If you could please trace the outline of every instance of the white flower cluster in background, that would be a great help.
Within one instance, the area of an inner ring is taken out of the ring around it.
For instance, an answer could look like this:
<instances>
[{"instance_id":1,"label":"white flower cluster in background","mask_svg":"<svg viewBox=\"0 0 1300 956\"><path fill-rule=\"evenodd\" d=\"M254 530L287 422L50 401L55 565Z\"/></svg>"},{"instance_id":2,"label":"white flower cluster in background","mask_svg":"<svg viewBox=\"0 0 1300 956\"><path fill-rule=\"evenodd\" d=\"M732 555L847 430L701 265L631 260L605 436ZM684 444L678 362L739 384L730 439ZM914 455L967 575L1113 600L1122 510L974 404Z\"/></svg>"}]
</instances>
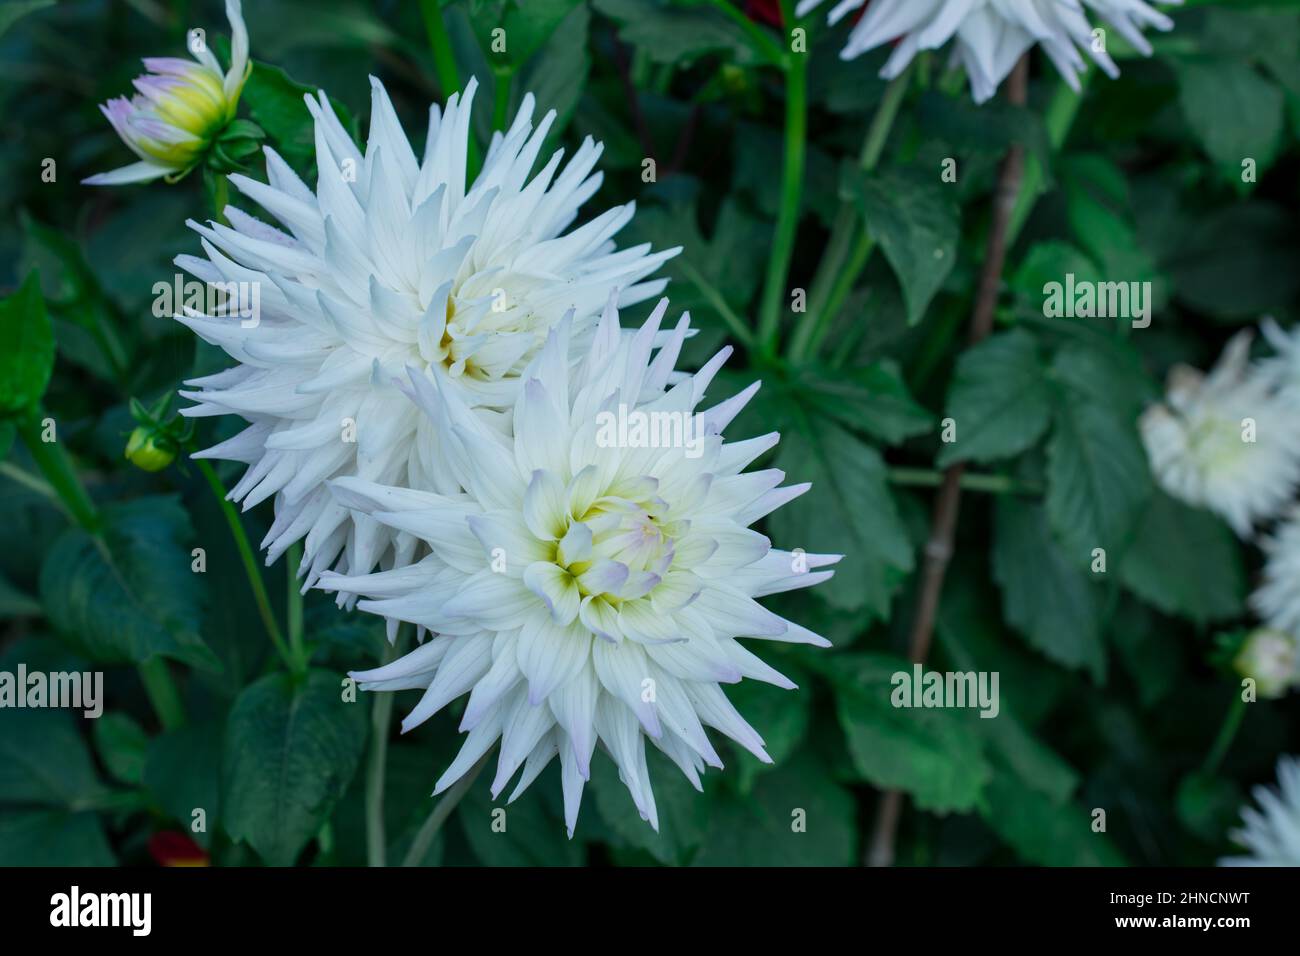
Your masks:
<instances>
[{"instance_id":1,"label":"white flower cluster in background","mask_svg":"<svg viewBox=\"0 0 1300 956\"><path fill-rule=\"evenodd\" d=\"M1209 374L1181 365L1170 371L1164 402L1147 408L1138 422L1155 481L1174 498L1219 514L1242 538L1253 538L1261 524L1274 523L1260 542L1268 558L1260 585L1250 598L1250 606L1266 625L1249 634L1234 664L1241 675L1255 678L1260 696L1275 697L1300 684L1300 504L1294 503L1300 480L1300 332L1286 333L1268 318L1260 326L1274 353L1260 360L1251 362L1252 331L1244 330L1232 338Z\"/></svg>"},{"instance_id":2,"label":"white flower cluster in background","mask_svg":"<svg viewBox=\"0 0 1300 956\"><path fill-rule=\"evenodd\" d=\"M1218 862L1223 866L1300 866L1300 759L1293 756L1282 756L1277 763L1277 787L1256 786L1251 793L1257 806L1245 806L1241 812L1243 827L1231 834L1233 841L1247 850L1249 855L1224 858Z\"/></svg>"},{"instance_id":3,"label":"white flower cluster in background","mask_svg":"<svg viewBox=\"0 0 1300 956\"><path fill-rule=\"evenodd\" d=\"M888 80L898 76L919 53L953 42L952 63L961 66L969 79L973 98L979 104L990 98L1024 53L1038 44L1072 88L1080 89L1079 76L1086 68L1084 52L1113 79L1120 73L1107 50L1105 28L1094 28L1086 12L1094 11L1136 50L1146 56L1153 50L1141 31L1145 26L1168 32L1174 24L1167 16L1141 0L841 0L829 11L828 20L832 25L865 6L866 10L852 27L841 57L847 61L889 42L897 42L880 75ZM800 18L822 5L826 0L801 0L795 11ZM1159 0L1166 4L1181 4L1182 0Z\"/></svg>"}]
</instances>

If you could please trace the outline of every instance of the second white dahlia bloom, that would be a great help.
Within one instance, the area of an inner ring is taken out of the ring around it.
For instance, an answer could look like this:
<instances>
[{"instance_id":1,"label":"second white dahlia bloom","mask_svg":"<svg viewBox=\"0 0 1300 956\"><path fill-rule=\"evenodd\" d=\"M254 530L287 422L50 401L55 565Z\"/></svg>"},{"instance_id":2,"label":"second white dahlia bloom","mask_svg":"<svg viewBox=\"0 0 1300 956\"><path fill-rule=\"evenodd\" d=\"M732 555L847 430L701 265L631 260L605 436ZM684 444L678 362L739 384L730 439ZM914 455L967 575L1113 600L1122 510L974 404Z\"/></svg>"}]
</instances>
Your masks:
<instances>
[{"instance_id":1,"label":"second white dahlia bloom","mask_svg":"<svg viewBox=\"0 0 1300 956\"><path fill-rule=\"evenodd\" d=\"M1229 342L1214 369L1209 374L1181 365L1170 372L1165 403L1149 407L1140 418L1140 429L1155 479L1169 494L1193 506L1207 508L1221 515L1239 535L1246 536L1255 522L1276 515L1291 498L1300 476L1300 405L1289 392L1277 388L1271 378L1250 367L1250 332L1241 332Z\"/></svg>"},{"instance_id":2,"label":"second white dahlia bloom","mask_svg":"<svg viewBox=\"0 0 1300 956\"><path fill-rule=\"evenodd\" d=\"M1300 758L1282 755L1277 764L1278 787L1257 786L1251 792L1258 807L1245 806L1241 812L1243 827L1231 834L1234 841L1249 851L1249 855L1224 858L1218 862L1225 866L1300 866Z\"/></svg>"},{"instance_id":3,"label":"second white dahlia bloom","mask_svg":"<svg viewBox=\"0 0 1300 956\"><path fill-rule=\"evenodd\" d=\"M364 515L355 517L331 498L325 481L347 475L381 483L456 493L458 479L447 463L436 428L392 383L410 368L439 381L465 405L485 409L512 407L523 371L560 317L572 309L575 347L586 341L610 288L620 286L624 305L661 292L665 280L639 282L678 250L650 254L648 244L617 251L612 238L634 215L634 204L616 207L571 230L580 206L598 190L602 174L592 173L602 149L588 138L564 167L560 149L529 179L556 113L532 126L533 96L527 95L510 130L496 134L477 179L466 184L472 82L442 110L433 105L422 159L413 152L381 82L372 79L372 115L365 151L357 149L323 94L306 100L315 118L317 188L308 188L273 150L266 150L268 184L235 174L230 182L279 220L280 229L227 206L229 225L189 223L202 237L207 258L178 256L177 265L232 294L232 307L210 315L190 309L177 318L238 362L232 369L190 382L188 416L239 415L250 427L200 455L246 462L249 467L230 495L247 508L274 496L275 520L265 540L269 562L304 536L306 587L328 566L363 573L380 564L401 566L413 557L416 540Z\"/></svg>"},{"instance_id":4,"label":"second white dahlia bloom","mask_svg":"<svg viewBox=\"0 0 1300 956\"><path fill-rule=\"evenodd\" d=\"M1097 43L1085 8L1094 10L1137 50L1147 56L1152 48L1143 35L1142 27L1171 30L1173 21L1142 0L840 0L828 14L832 25L870 2L863 16L853 27L841 57L848 60L891 41L899 41L881 73L886 79L898 76L919 52L940 47L955 39L952 59L964 66L976 103L989 99L1022 55L1038 43L1068 83L1077 91L1085 62L1079 50L1085 51L1109 76L1116 77L1119 71L1101 43ZM824 0L800 0L795 15L802 16L823 4ZM1183 0L1158 0L1166 4L1181 4Z\"/></svg>"},{"instance_id":5,"label":"second white dahlia bloom","mask_svg":"<svg viewBox=\"0 0 1300 956\"><path fill-rule=\"evenodd\" d=\"M763 741L728 700L720 685L748 677L791 689L794 685L737 641L752 638L826 646L826 640L762 607L755 598L820 583L838 557L777 550L749 525L807 490L808 485L781 486L780 470L745 472L747 465L778 442L777 434L726 444L720 434L756 391L757 384L703 412L695 412L729 348L691 377L672 373L689 321L684 318L653 352L666 300L635 335L621 332L612 301L584 358L571 366L568 321L552 331L513 408L513 429L494 430L473 414L449 379L413 376L413 398L448 437L444 451L466 493L439 495L345 477L331 483L340 500L391 529L420 537L432 554L410 567L360 576L324 575L319 586L364 595L359 608L416 624L436 635L395 663L351 675L368 690L424 689L424 696L402 723L407 731L468 693L460 729L469 733L462 749L435 785L437 794L463 776L500 740L493 796L523 767L512 800L559 754L567 830L572 834L597 743L613 758L641 816L657 829L658 818L644 751L647 739L671 759L698 789L700 770L722 763L704 728L711 726L766 762Z\"/></svg>"}]
</instances>

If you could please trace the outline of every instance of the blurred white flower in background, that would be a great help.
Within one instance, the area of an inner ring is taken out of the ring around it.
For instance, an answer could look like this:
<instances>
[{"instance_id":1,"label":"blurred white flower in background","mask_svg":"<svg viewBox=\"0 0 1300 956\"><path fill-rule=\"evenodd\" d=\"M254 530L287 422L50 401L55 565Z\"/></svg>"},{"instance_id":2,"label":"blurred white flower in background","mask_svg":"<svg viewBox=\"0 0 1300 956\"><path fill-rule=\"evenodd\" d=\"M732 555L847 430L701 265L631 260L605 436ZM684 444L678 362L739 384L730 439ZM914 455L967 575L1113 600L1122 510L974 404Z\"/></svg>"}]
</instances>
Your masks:
<instances>
[{"instance_id":1,"label":"blurred white flower in background","mask_svg":"<svg viewBox=\"0 0 1300 956\"><path fill-rule=\"evenodd\" d=\"M1256 786L1251 792L1257 807L1245 806L1241 812L1243 827L1231 833L1233 841L1249 851L1249 855L1223 858L1218 862L1224 866L1300 866L1300 760L1292 756L1281 756L1277 766L1277 787Z\"/></svg>"},{"instance_id":2,"label":"blurred white flower in background","mask_svg":"<svg viewBox=\"0 0 1300 956\"><path fill-rule=\"evenodd\" d=\"M817 584L839 557L781 551L748 526L808 489L807 485L780 487L785 475L777 469L745 473L746 465L778 443L776 434L726 444L720 434L756 392L757 384L701 413L694 412L730 351L728 347L691 377L672 373L689 325L685 315L668 337L657 333L668 302L664 301L635 335L621 333L612 300L581 362L572 366L569 320L551 332L503 429L473 414L452 378L413 376L414 398L446 438L443 451L465 493L435 494L345 477L331 483L339 499L396 532L416 535L432 554L407 568L361 576L323 575L320 587L365 595L359 608L416 624L436 636L392 664L351 675L369 690L425 689L424 696L403 722L404 731L418 725L462 695L469 694L460 729L469 733L461 751L436 784L435 794L457 782L501 739L493 797L523 768L511 800L559 755L567 829L571 836L598 741L614 760L642 818L658 829L658 816L646 762L647 739L673 761L698 789L703 768L723 765L704 729L713 727L768 763L762 739L727 699L720 685L748 677L789 689L795 685L737 642L742 637L826 646L826 640L762 607L754 598ZM611 419L677 422L682 441L615 439Z\"/></svg>"},{"instance_id":3,"label":"blurred white flower in background","mask_svg":"<svg viewBox=\"0 0 1300 956\"><path fill-rule=\"evenodd\" d=\"M1271 627L1263 627L1250 631L1233 661L1233 667L1239 675L1253 679L1260 697L1275 699L1300 682L1300 648L1292 632ZM1300 622L1300 600L1287 610ZM1300 583L1290 597L1294 600L1300 597ZM1266 619L1273 619L1265 614Z\"/></svg>"},{"instance_id":4,"label":"blurred white flower in background","mask_svg":"<svg viewBox=\"0 0 1300 956\"><path fill-rule=\"evenodd\" d=\"M188 311L177 318L240 363L227 371L189 382L190 416L239 415L251 426L200 455L242 461L250 466L230 494L247 508L275 496L275 520L263 543L270 561L305 536L305 588L328 566L360 574L410 562L416 539L367 516L354 517L331 497L325 481L348 474L379 483L454 494L461 490L436 427L393 383L411 370L438 381L464 405L484 409L512 407L523 369L539 350L551 326L572 309L574 348L583 348L611 288L620 288L622 304L636 303L661 291L666 280L639 282L678 250L650 254L648 244L616 251L612 237L634 217L634 203L613 208L569 232L581 205L599 189L602 174L592 173L602 149L588 138L564 167L559 149L530 181L529 176L556 115L553 111L533 128L533 96L526 96L510 130L495 135L478 178L466 186L471 101L477 84L431 110L423 160L413 152L381 82L372 79L372 116L364 154L355 146L323 94L307 103L314 115L318 182L313 192L273 150L266 149L268 185L237 174L229 181L281 222L278 229L229 206L224 210L230 225L189 223L202 237L207 259L181 255L176 264L208 283L238 283L260 291L260 314L252 321Z\"/></svg>"},{"instance_id":5,"label":"blurred white flower in background","mask_svg":"<svg viewBox=\"0 0 1300 956\"><path fill-rule=\"evenodd\" d=\"M1267 559L1263 572L1263 581L1250 598L1251 609L1270 627L1293 634L1300 634L1300 508L1293 507L1288 517L1272 530L1262 544Z\"/></svg>"},{"instance_id":6,"label":"blurred white flower in background","mask_svg":"<svg viewBox=\"0 0 1300 956\"><path fill-rule=\"evenodd\" d=\"M970 81L974 100L979 104L990 98L1024 53L1038 43L1068 83L1076 90L1086 65L1080 50L1086 52L1112 79L1120 73L1099 38L1105 30L1095 30L1084 8L1093 10L1141 54L1149 55L1152 48L1142 33L1143 26L1169 31L1174 25L1168 17L1141 0L871 0L865 12L853 28L840 57L847 60L894 40L899 41L880 74L889 80L899 75L919 52L938 48L954 38L952 60L962 65ZM842 0L831 8L828 19L832 25L867 4L869 0ZM823 4L825 0L800 0L795 15L802 17ZM1167 4L1181 4L1183 0L1158 0Z\"/></svg>"},{"instance_id":7,"label":"blurred white flower in background","mask_svg":"<svg viewBox=\"0 0 1300 956\"><path fill-rule=\"evenodd\" d=\"M1238 535L1246 536L1256 522L1276 516L1291 499L1300 476L1300 404L1291 392L1275 387L1274 378L1249 365L1250 331L1242 331L1229 342L1214 369L1208 375L1184 365L1170 371L1165 403L1149 407L1140 418L1140 429L1155 479L1169 494L1193 506L1208 508L1223 517Z\"/></svg>"},{"instance_id":8,"label":"blurred white flower in background","mask_svg":"<svg viewBox=\"0 0 1300 956\"><path fill-rule=\"evenodd\" d=\"M224 74L212 50L192 33L189 46L197 62L176 58L147 58L142 61L149 72L133 81L138 94L128 100L124 97L114 98L99 107L124 143L141 158L139 162L85 179L85 185L116 185L154 180L163 177L178 178L196 165L235 116L240 94L250 71L249 42L239 0L226 0L226 12L231 28L231 66Z\"/></svg>"}]
</instances>

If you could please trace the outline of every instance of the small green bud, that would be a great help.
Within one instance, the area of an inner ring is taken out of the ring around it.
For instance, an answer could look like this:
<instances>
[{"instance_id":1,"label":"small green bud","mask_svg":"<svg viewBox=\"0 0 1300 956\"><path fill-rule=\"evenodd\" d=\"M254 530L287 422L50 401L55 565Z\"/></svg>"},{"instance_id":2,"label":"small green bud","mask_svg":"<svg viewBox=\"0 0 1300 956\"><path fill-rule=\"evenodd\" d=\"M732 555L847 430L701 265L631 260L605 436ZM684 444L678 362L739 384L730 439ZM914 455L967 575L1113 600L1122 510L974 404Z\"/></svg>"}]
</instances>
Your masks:
<instances>
[{"instance_id":1,"label":"small green bud","mask_svg":"<svg viewBox=\"0 0 1300 956\"><path fill-rule=\"evenodd\" d=\"M142 426L137 428L131 433L123 455L138 467L147 472L156 472L165 468L174 460L176 453L170 441L157 435L151 430Z\"/></svg>"}]
</instances>

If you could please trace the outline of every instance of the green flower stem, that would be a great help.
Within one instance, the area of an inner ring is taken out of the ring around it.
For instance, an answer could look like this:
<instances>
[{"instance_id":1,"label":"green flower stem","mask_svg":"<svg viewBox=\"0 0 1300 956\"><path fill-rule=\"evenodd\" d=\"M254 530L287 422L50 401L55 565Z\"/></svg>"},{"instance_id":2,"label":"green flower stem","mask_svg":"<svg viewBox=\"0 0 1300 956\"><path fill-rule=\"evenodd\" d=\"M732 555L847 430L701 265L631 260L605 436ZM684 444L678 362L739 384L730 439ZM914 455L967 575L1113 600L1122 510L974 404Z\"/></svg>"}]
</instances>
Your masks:
<instances>
[{"instance_id":1,"label":"green flower stem","mask_svg":"<svg viewBox=\"0 0 1300 956\"><path fill-rule=\"evenodd\" d=\"M420 7L433 60L435 71L444 101L463 88L457 63L440 5L439 0L420 0ZM481 162L477 143L471 135L468 143L467 174L471 178L477 174Z\"/></svg>"},{"instance_id":2,"label":"green flower stem","mask_svg":"<svg viewBox=\"0 0 1300 956\"><path fill-rule=\"evenodd\" d=\"M765 355L770 358L776 357L780 334L780 320L786 294L786 286L800 215L804 167L807 112L807 91L806 86L807 54L794 54L784 59L786 79L785 141L780 207L768 265L761 304L758 341ZM785 23L793 23L792 4L787 0L782 0L781 5Z\"/></svg>"},{"instance_id":3,"label":"green flower stem","mask_svg":"<svg viewBox=\"0 0 1300 956\"><path fill-rule=\"evenodd\" d=\"M781 66L786 56L782 48L763 27L749 17L729 0L709 0L712 6L729 18L745 33L754 49L771 65Z\"/></svg>"},{"instance_id":4,"label":"green flower stem","mask_svg":"<svg viewBox=\"0 0 1300 956\"><path fill-rule=\"evenodd\" d=\"M753 332L731 308L718 290L693 266L683 258L679 258L675 263L685 278L692 282L724 321L733 335L748 349L752 349L754 345Z\"/></svg>"},{"instance_id":5,"label":"green flower stem","mask_svg":"<svg viewBox=\"0 0 1300 956\"><path fill-rule=\"evenodd\" d=\"M165 659L159 656L154 656L136 667L149 699L163 729L169 731L183 726L185 722L185 714L180 696Z\"/></svg>"},{"instance_id":6,"label":"green flower stem","mask_svg":"<svg viewBox=\"0 0 1300 956\"><path fill-rule=\"evenodd\" d=\"M514 71L512 66L508 64L493 69L494 83L494 99L492 127L493 131L504 131L506 127L511 88Z\"/></svg>"},{"instance_id":7,"label":"green flower stem","mask_svg":"<svg viewBox=\"0 0 1300 956\"><path fill-rule=\"evenodd\" d=\"M17 424L19 436L48 483L72 519L103 546L101 516L78 476L74 465L59 441L44 442L42 438L41 413L34 411L29 415L21 417ZM161 725L167 730L182 725L185 719L180 695L164 660L156 656L136 666L137 671Z\"/></svg>"},{"instance_id":8,"label":"green flower stem","mask_svg":"<svg viewBox=\"0 0 1300 956\"><path fill-rule=\"evenodd\" d=\"M302 546L300 541L290 545L285 556L286 562L287 591L286 596L288 637L292 659L291 670L297 674L305 674L308 668L309 657L304 644L303 608L303 597L298 580L298 571L302 558Z\"/></svg>"},{"instance_id":9,"label":"green flower stem","mask_svg":"<svg viewBox=\"0 0 1300 956\"><path fill-rule=\"evenodd\" d=\"M218 222L229 225L224 215L224 210L229 201L229 190L227 178L224 174L212 173L207 177L214 218Z\"/></svg>"},{"instance_id":10,"label":"green flower stem","mask_svg":"<svg viewBox=\"0 0 1300 956\"><path fill-rule=\"evenodd\" d=\"M207 459L192 459L206 480L225 517L241 559L258 611L268 635L277 652L286 665L292 669L294 665L277 623L253 550L245 532L234 504L228 500L226 490Z\"/></svg>"},{"instance_id":11,"label":"green flower stem","mask_svg":"<svg viewBox=\"0 0 1300 956\"><path fill-rule=\"evenodd\" d=\"M1206 776L1215 773L1228 751L1240 727L1246 711L1246 703L1238 689L1234 689L1234 697L1221 725L1219 732L1203 764L1202 771Z\"/></svg>"},{"instance_id":12,"label":"green flower stem","mask_svg":"<svg viewBox=\"0 0 1300 956\"><path fill-rule=\"evenodd\" d=\"M868 260L874 244L864 224L855 239L854 233L858 218L855 201L846 198L841 203L824 253L810 290L808 318L797 331L791 350L791 359L797 362L815 354L830 328L832 322ZM867 132L859 158L859 168L864 172L871 172L877 165L911 81L913 65L909 66L888 85Z\"/></svg>"},{"instance_id":13,"label":"green flower stem","mask_svg":"<svg viewBox=\"0 0 1300 956\"><path fill-rule=\"evenodd\" d=\"M98 534L101 526L101 520L96 508L77 475L75 467L59 441L45 442L42 437L42 414L37 410L29 415L21 417L16 423L19 436L39 469L55 492L66 511L81 528L93 534Z\"/></svg>"},{"instance_id":14,"label":"green flower stem","mask_svg":"<svg viewBox=\"0 0 1300 956\"><path fill-rule=\"evenodd\" d=\"M993 474L976 474L963 472L959 485L966 490L996 494L1041 495L1045 490L1040 483L1019 480L1009 476ZM944 474L936 470L913 468L890 468L887 472L888 480L892 483L903 486L924 487L938 487L943 484Z\"/></svg>"},{"instance_id":15,"label":"green flower stem","mask_svg":"<svg viewBox=\"0 0 1300 956\"><path fill-rule=\"evenodd\" d=\"M379 692L374 694L371 715L371 743L367 767L365 798L367 862L370 867L386 867L386 842L384 818L384 796L389 732L394 702L394 693ZM380 661L381 666L392 662L398 655L403 644L407 628L402 624L394 642L386 645Z\"/></svg>"},{"instance_id":16,"label":"green flower stem","mask_svg":"<svg viewBox=\"0 0 1300 956\"><path fill-rule=\"evenodd\" d=\"M416 835L403 861L403 867L418 866L432 844L437 834L452 812L470 788L488 762L492 754L490 749L471 769L447 790L441 800L436 804Z\"/></svg>"}]
</instances>

